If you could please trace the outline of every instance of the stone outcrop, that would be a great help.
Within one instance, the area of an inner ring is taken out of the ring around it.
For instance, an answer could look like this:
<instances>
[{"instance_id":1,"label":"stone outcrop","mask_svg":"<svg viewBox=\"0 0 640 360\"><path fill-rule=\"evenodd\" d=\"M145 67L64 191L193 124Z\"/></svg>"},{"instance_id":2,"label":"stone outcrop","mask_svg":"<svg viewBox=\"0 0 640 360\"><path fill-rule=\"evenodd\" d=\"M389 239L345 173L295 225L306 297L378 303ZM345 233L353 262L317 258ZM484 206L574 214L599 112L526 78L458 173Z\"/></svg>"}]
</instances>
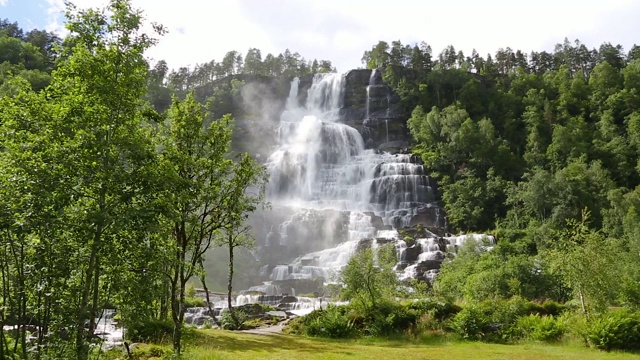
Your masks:
<instances>
[{"instance_id":1,"label":"stone outcrop","mask_svg":"<svg viewBox=\"0 0 640 360\"><path fill-rule=\"evenodd\" d=\"M343 106L341 110L343 122L357 129L362 135L367 148L388 151L394 153L407 150L410 137L406 126L407 114L404 114L400 106L400 98L388 85L384 83L380 71L366 69L350 70L346 75Z\"/></svg>"}]
</instances>

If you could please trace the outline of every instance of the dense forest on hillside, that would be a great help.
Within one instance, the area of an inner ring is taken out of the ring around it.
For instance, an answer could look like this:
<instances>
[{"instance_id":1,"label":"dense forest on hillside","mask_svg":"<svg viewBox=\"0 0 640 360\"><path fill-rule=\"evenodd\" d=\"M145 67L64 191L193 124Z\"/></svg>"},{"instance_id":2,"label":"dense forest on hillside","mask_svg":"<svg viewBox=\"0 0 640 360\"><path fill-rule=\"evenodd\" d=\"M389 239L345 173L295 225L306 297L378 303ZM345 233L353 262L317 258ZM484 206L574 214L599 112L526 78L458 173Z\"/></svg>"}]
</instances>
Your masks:
<instances>
[{"instance_id":1,"label":"dense forest on hillside","mask_svg":"<svg viewBox=\"0 0 640 360\"><path fill-rule=\"evenodd\" d=\"M525 53L506 48L484 58L474 53L469 57L449 46L436 57L426 43L414 46L381 42L364 53L363 62L369 67L381 69L385 80L402 96L404 107L411 112L408 126L415 141L413 151L421 155L426 167L440 182L443 201L452 231L487 231L497 236L498 246L491 252L467 251L443 268L434 285L435 289L452 297L478 300L495 297L507 298L517 295L532 298L579 299L585 313L612 303L639 306L640 246L640 95L640 47L636 45L626 54L620 45L604 44L592 50L577 40L572 43L565 39L552 53L540 52Z\"/></svg>"},{"instance_id":2,"label":"dense forest on hillside","mask_svg":"<svg viewBox=\"0 0 640 360\"><path fill-rule=\"evenodd\" d=\"M143 54L157 40L141 32L142 16L125 0L110 1L111 17L100 11L69 8L67 39L39 29L26 32L9 20L0 20L0 343L0 358L89 358L95 351L96 319L104 308L117 308L124 324L134 329L141 324L168 333L174 349L180 354L185 311L191 301L186 284L198 278L204 285L210 272L225 273L234 248L251 247L245 220L264 203L265 167L236 144L255 142L234 125L233 116L247 115L239 100L247 84L267 84L274 98L285 99L291 79L336 70L329 60L308 60L292 51L262 57L260 49L228 52L222 60L171 70L164 60L150 66ZM485 301L552 300L592 321L613 306L637 310L640 306L640 46L628 50L608 42L592 49L578 41L563 41L552 53L499 49L493 56L465 55L450 45L436 56L427 43L412 45L382 41L363 53L363 66L380 71L385 82L399 95L413 141L411 148L439 184L450 232L484 232L498 238L492 250L472 242L450 255L433 284L398 284L391 274L396 252L390 251L388 268L373 262L381 258L370 253L355 257L343 274L346 286L340 296L363 306L356 315L375 322L382 308L401 311L384 301L399 297L426 296L444 300L448 310ZM215 257L213 268L205 264L205 253L214 248L230 251L230 257ZM470 306L460 313L467 317L482 312ZM336 324L354 314L332 313ZM396 290L409 285L416 291L399 295ZM362 277L372 281L373 288L363 289Z\"/></svg>"},{"instance_id":3,"label":"dense forest on hillside","mask_svg":"<svg viewBox=\"0 0 640 360\"><path fill-rule=\"evenodd\" d=\"M566 40L550 54L546 52L526 54L506 48L484 58L474 52L470 58L448 46L435 60L428 45L410 47L394 41L391 46L381 42L365 53L363 60L368 66L382 68L385 78L402 96L406 109L412 112L408 124L416 143L414 150L420 154L428 167L444 186L444 199L451 224L460 230L488 230L498 225L524 229L532 223L547 224L553 227L564 226L568 218L579 218L584 207L590 211L592 227L604 229L609 234L618 236L623 232L622 220L634 204L634 191L639 182L637 130L640 119L639 105L640 47L636 46L626 55L621 47L606 43L593 50L576 40L574 44Z\"/></svg>"}]
</instances>

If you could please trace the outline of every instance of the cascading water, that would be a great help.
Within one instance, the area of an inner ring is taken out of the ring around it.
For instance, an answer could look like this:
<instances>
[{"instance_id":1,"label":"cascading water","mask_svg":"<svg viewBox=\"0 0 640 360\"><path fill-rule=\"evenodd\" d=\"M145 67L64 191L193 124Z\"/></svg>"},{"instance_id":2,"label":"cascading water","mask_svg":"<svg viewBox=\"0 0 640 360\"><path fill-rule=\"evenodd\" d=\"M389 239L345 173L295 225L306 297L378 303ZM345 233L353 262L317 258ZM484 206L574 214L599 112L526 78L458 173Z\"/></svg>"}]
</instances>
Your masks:
<instances>
[{"instance_id":1,"label":"cascading water","mask_svg":"<svg viewBox=\"0 0 640 360\"><path fill-rule=\"evenodd\" d=\"M281 145L268 159L267 164L271 176L268 191L269 200L275 204L294 206L306 209L332 209L351 212L371 212L383 218L385 224L397 227L407 226L411 217L420 206L427 206L434 201L433 191L421 165L415 162L410 154L387 154L365 149L361 134L355 129L339 122L339 114L344 77L338 74L316 75L308 93L306 106L300 106L297 102L298 78L293 80L287 106L282 116L279 131Z\"/></svg>"},{"instance_id":2,"label":"cascading water","mask_svg":"<svg viewBox=\"0 0 640 360\"><path fill-rule=\"evenodd\" d=\"M308 90L305 104L299 104L300 81L296 77L292 82L285 109L281 117L278 133L280 144L267 161L270 180L267 191L269 201L282 213L291 212L290 218L268 226L271 230L265 243L280 255L288 251L293 255L287 259L281 256L270 272L270 281L251 290L274 294L276 283L293 280L321 278L329 282L336 271L345 265L363 239L396 237L398 232L391 230L410 226L417 216L434 213L434 190L422 167L411 154L392 154L366 149L362 136L355 128L341 123L340 115L345 85L345 76L340 74L321 74L315 76ZM376 73L372 72L368 88L379 93L388 91L386 85L375 84ZM370 109L367 97L367 115ZM436 226L436 218L430 226Z\"/></svg>"}]
</instances>

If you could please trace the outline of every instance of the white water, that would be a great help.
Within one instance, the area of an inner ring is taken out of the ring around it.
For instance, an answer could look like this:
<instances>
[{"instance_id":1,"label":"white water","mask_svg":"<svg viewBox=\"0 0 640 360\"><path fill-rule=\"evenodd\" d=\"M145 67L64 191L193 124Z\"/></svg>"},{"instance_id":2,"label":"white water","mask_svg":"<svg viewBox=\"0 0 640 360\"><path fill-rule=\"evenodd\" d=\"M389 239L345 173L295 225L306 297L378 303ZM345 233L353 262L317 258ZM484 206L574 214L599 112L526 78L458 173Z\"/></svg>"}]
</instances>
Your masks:
<instances>
[{"instance_id":1,"label":"white water","mask_svg":"<svg viewBox=\"0 0 640 360\"><path fill-rule=\"evenodd\" d=\"M110 349L122 344L123 340L123 328L117 324L114 318L116 311L115 309L103 309L102 317L97 319L95 334L104 341L103 344L103 348Z\"/></svg>"},{"instance_id":2,"label":"white water","mask_svg":"<svg viewBox=\"0 0 640 360\"><path fill-rule=\"evenodd\" d=\"M285 264L276 265L269 273L265 266L260 273L272 280L248 289L270 295L279 295L278 281L321 278L328 282L335 282L336 275L347 263L362 239L373 238L398 239L398 228L410 226L414 217L433 208L434 196L432 186L421 165L409 154L389 154L365 148L364 140L358 130L341 122L340 113L344 96L345 76L340 74L323 74L315 76L303 104L299 101L301 84L298 78L293 79L278 131L279 144L265 163L271 176L267 191L268 200L275 206L292 211L293 215L287 220L272 224L266 245L297 249L296 258L292 255ZM372 72L368 88L380 92L382 85L375 85L376 72ZM377 219L376 226L383 225L394 230L377 230L372 217ZM367 95L367 117L372 105Z\"/></svg>"},{"instance_id":3,"label":"white water","mask_svg":"<svg viewBox=\"0 0 640 360\"><path fill-rule=\"evenodd\" d=\"M281 118L279 130L280 145L267 160L270 177L268 196L273 203L294 206L304 209L332 209L356 212L373 212L390 225L398 218L401 225L407 226L417 206L433 202L433 192L422 165L411 162L411 155L382 153L365 149L362 137L356 129L341 123L339 113L343 94L344 76L339 74L316 75L307 96L307 103L303 106L297 103L299 79L293 80L286 108Z\"/></svg>"}]
</instances>

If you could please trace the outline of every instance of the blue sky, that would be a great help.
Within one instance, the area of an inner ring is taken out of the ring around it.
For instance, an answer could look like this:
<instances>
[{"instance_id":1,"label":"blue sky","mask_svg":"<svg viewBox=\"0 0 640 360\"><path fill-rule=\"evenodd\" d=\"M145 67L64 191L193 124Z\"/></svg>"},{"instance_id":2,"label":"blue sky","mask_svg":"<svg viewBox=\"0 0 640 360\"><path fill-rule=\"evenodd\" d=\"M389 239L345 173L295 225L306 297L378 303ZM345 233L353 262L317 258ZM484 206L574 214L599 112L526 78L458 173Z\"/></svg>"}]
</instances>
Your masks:
<instances>
[{"instance_id":1,"label":"blue sky","mask_svg":"<svg viewBox=\"0 0 640 360\"><path fill-rule=\"evenodd\" d=\"M640 44L640 0L526 0L280 0L132 0L133 7L143 10L148 20L164 24L169 31L147 55L153 62L164 58L172 69L221 59L228 50L237 50L245 54L249 47L260 48L264 57L269 52L278 54L288 48L307 58L330 59L342 71L361 66L362 53L381 40L389 41L400 40L404 43L427 41L437 55L449 44L469 55L474 48L484 56L501 48L509 47L527 52L544 50L552 51L555 44L563 41L566 36L571 40L578 38L590 48L597 47L605 41L623 45L626 51L635 43ZM61 14L64 0L0 0L0 17L19 22L24 29L44 28L50 31L62 32L64 18ZM103 7L108 0L73 0L78 7Z\"/></svg>"},{"instance_id":2,"label":"blue sky","mask_svg":"<svg viewBox=\"0 0 640 360\"><path fill-rule=\"evenodd\" d=\"M29 30L35 28L44 29L48 22L48 10L51 6L44 0L0 0L0 18L4 19L8 19L12 22L18 22L22 29Z\"/></svg>"}]
</instances>

